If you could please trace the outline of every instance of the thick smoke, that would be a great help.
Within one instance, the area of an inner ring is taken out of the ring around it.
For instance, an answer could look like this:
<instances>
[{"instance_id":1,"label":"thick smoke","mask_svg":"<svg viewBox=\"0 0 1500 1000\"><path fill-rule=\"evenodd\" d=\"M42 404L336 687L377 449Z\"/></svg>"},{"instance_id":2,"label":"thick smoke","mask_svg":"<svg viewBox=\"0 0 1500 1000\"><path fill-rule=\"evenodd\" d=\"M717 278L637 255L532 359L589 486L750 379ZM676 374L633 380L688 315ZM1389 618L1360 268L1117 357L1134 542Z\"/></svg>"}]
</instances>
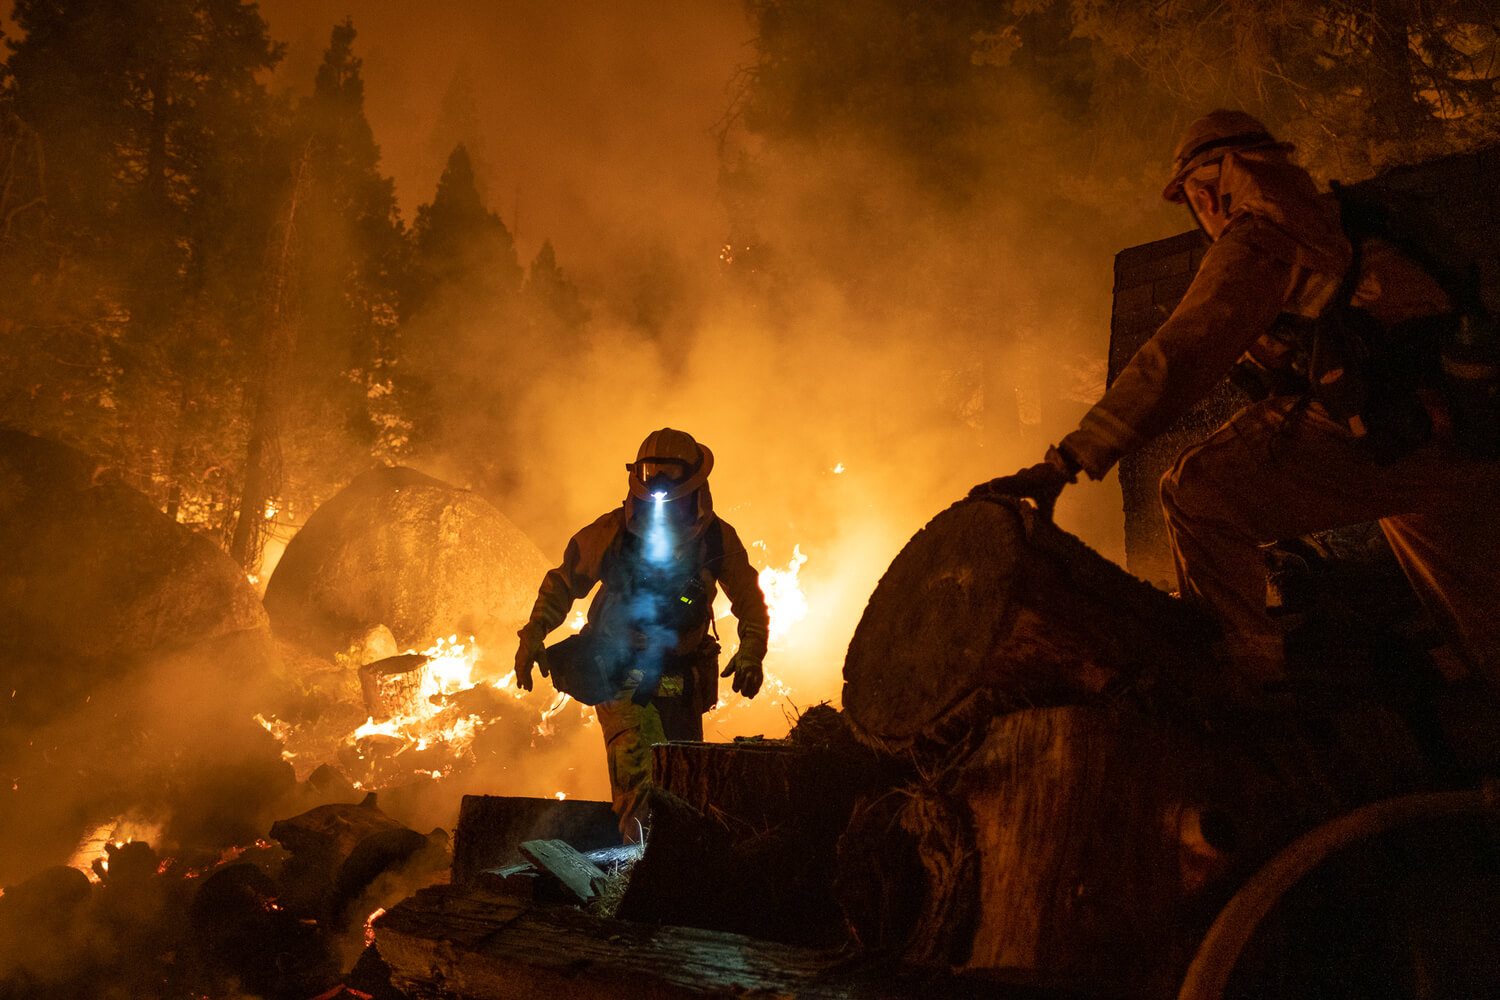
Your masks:
<instances>
[{"instance_id":1,"label":"thick smoke","mask_svg":"<svg viewBox=\"0 0 1500 1000\"><path fill-rule=\"evenodd\" d=\"M1089 140L1031 93L1011 93L1012 117L1030 122L1022 134L978 124L966 142L979 151L964 199L873 135L834 131L810 145L768 147L734 126L717 149L714 127L729 108L734 68L749 62L752 30L738 4L726 2L663 14L640 5L594 5L583 11L438 12L420 24L378 9L356 18L367 81L367 110L408 213L429 194L451 136L474 148L482 192L515 233L523 265L541 240L552 239L561 265L583 291L593 316L579 343L521 342L487 326L444 328L454 342L482 345L495 396L509 401L507 422L474 428L490 455L508 455L514 473L505 483L476 483L554 559L571 533L624 499L626 462L647 433L664 425L686 429L715 449L715 506L748 542L756 565L786 568L799 548L808 612L773 649L766 668L777 681L750 707L737 696L706 721L711 736L784 732L796 710L839 696L843 653L870 591L910 534L976 483L1036 461L1103 390L1113 251L1182 229L1153 205L1155 163L1113 164L1112 179L1135 170L1139 185L1058 190L1064 158L1089 153ZM1065 493L1057 518L1110 557L1124 557L1118 488L1106 482ZM721 155L757 163L756 234L736 243L717 183ZM468 456L419 452L413 464L464 482ZM295 38L291 10L265 5L274 35ZM726 656L734 647L732 619L724 619ZM317 6L300 5L297 20L316 16Z\"/></svg>"}]
</instances>

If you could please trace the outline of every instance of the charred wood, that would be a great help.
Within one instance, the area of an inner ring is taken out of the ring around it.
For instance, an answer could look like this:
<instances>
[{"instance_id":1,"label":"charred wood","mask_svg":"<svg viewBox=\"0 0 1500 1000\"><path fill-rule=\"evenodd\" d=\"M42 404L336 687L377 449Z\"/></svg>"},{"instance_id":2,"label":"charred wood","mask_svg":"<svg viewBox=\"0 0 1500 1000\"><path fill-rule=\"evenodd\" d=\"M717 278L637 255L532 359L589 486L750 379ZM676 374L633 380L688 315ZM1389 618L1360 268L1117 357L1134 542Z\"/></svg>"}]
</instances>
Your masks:
<instances>
[{"instance_id":1,"label":"charred wood","mask_svg":"<svg viewBox=\"0 0 1500 1000\"><path fill-rule=\"evenodd\" d=\"M606 877L604 871L564 841L552 839L528 841L520 845L520 853L533 863L551 874L581 902L586 903L598 896L600 885Z\"/></svg>"},{"instance_id":2,"label":"charred wood","mask_svg":"<svg viewBox=\"0 0 1500 1000\"><path fill-rule=\"evenodd\" d=\"M718 931L672 926L655 926L594 916L570 906L536 906L510 897L457 885L423 889L382 916L374 923L375 945L390 970L390 982L413 1000L487 1000L512 997L567 1000L702 1000L735 996L795 997L801 1000L882 1000L915 996L994 997L994 984L965 984L940 974L912 978L891 975L886 969L848 965L840 953L771 942Z\"/></svg>"}]
</instances>

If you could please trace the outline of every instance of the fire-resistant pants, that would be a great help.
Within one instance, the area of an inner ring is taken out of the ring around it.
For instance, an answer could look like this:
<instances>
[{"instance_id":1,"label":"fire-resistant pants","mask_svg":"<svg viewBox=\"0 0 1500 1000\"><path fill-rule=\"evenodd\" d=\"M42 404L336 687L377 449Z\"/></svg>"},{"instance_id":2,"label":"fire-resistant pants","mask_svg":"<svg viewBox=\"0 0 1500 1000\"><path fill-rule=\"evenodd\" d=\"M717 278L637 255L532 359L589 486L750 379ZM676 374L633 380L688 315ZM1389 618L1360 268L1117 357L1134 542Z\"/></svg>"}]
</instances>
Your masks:
<instances>
[{"instance_id":1,"label":"fire-resistant pants","mask_svg":"<svg viewBox=\"0 0 1500 1000\"><path fill-rule=\"evenodd\" d=\"M649 789L651 782L651 746L670 740L702 740L702 718L689 698L681 696L656 696L644 706L634 703L637 675L632 677L614 699L596 706L596 714L603 734L614 809L623 838L628 842L637 842L649 817Z\"/></svg>"},{"instance_id":2,"label":"fire-resistant pants","mask_svg":"<svg viewBox=\"0 0 1500 1000\"><path fill-rule=\"evenodd\" d=\"M1448 641L1476 676L1500 693L1500 463L1465 458L1446 445L1429 444L1388 465L1378 465L1335 424L1311 408L1297 408L1290 399L1275 398L1246 407L1204 442L1183 452L1161 483L1161 496L1182 595L1206 605L1221 619L1233 664L1253 684L1281 678L1285 668L1281 632L1267 612L1264 544L1346 525L1378 521L1411 583Z\"/></svg>"}]
</instances>

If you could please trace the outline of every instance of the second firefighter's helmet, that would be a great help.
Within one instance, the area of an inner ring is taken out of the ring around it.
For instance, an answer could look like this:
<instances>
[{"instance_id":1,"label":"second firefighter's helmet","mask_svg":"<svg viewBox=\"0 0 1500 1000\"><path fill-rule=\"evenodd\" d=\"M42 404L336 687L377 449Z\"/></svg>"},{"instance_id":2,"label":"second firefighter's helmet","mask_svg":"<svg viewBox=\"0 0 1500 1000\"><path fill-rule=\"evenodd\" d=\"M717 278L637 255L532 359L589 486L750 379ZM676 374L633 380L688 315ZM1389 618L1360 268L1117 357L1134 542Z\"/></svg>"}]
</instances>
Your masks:
<instances>
[{"instance_id":1,"label":"second firefighter's helmet","mask_svg":"<svg viewBox=\"0 0 1500 1000\"><path fill-rule=\"evenodd\" d=\"M1223 158L1226 153L1233 151L1266 150L1288 153L1295 149L1291 144L1280 142L1274 138L1264 124L1250 114L1238 110L1220 109L1211 112L1190 123L1181 136L1174 152L1170 178L1163 191L1163 198L1170 202L1184 202L1183 184L1198 168Z\"/></svg>"},{"instance_id":2,"label":"second firefighter's helmet","mask_svg":"<svg viewBox=\"0 0 1500 1000\"><path fill-rule=\"evenodd\" d=\"M686 432L664 427L648 435L639 448L635 462L625 464L629 474L629 489L632 496L642 500L672 501L692 494L706 483L713 464L713 453Z\"/></svg>"}]
</instances>

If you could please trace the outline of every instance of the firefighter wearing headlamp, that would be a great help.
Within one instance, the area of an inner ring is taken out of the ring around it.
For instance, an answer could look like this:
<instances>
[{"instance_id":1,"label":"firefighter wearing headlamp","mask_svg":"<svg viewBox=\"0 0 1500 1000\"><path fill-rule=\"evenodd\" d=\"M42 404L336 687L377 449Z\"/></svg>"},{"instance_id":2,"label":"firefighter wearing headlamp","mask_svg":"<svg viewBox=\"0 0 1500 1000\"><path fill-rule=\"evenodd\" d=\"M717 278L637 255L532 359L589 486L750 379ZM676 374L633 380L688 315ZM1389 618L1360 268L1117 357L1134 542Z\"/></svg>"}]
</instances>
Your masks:
<instances>
[{"instance_id":1,"label":"firefighter wearing headlamp","mask_svg":"<svg viewBox=\"0 0 1500 1000\"><path fill-rule=\"evenodd\" d=\"M576 533L567 545L561 564L545 575L528 623L520 630L515 665L518 686L530 691L534 664L560 689L595 707L604 737L614 809L626 840L637 840L649 815L651 745L669 740L702 740L702 715L718 702L718 678L733 676L732 689L750 699L761 689L770 618L756 572L735 529L714 513L708 483L714 455L686 432L664 427L645 438L634 462L627 464L629 491L624 503ZM739 645L721 676L718 669L719 644L712 627L712 604L718 588L723 588L738 624ZM573 604L599 584L580 634L546 648L545 636L565 620Z\"/></svg>"}]
</instances>

